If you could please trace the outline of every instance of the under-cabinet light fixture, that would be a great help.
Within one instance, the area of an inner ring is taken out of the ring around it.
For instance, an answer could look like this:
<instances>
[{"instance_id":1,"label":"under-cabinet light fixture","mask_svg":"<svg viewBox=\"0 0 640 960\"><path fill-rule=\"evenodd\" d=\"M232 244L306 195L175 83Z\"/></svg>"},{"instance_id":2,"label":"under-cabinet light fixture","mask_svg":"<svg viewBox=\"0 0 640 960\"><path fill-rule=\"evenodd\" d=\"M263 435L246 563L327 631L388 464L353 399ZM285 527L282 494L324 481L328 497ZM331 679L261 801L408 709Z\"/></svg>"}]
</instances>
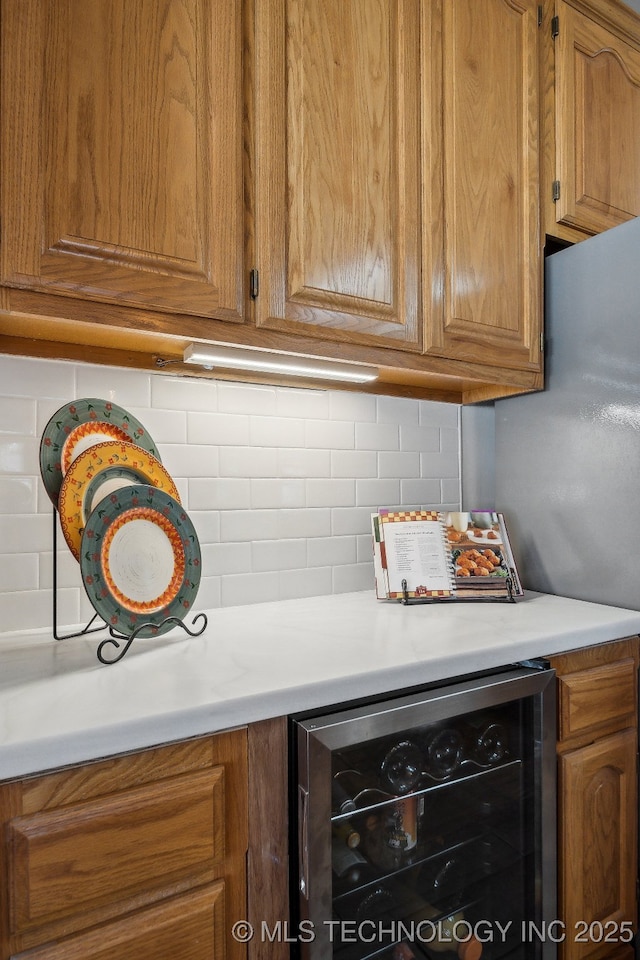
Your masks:
<instances>
[{"instance_id":1,"label":"under-cabinet light fixture","mask_svg":"<svg viewBox=\"0 0 640 960\"><path fill-rule=\"evenodd\" d=\"M300 355L290 355L254 348L235 347L222 344L189 344L184 351L184 362L202 366L207 369L218 367L257 372L262 372L318 379L336 380L357 383L364 383L376 380L378 376L377 368L363 364L326 360Z\"/></svg>"}]
</instances>

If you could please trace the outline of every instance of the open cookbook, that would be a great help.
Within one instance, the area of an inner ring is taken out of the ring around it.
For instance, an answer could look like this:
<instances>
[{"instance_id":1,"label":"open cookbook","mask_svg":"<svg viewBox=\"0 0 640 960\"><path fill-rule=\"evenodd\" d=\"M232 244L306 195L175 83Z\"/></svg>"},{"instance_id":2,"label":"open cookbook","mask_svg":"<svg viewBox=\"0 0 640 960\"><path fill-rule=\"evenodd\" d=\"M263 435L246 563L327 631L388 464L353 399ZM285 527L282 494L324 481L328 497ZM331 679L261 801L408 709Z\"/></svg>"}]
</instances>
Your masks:
<instances>
[{"instance_id":1,"label":"open cookbook","mask_svg":"<svg viewBox=\"0 0 640 960\"><path fill-rule=\"evenodd\" d=\"M381 510L371 515L373 540L376 595L378 599L419 600L454 599L511 599L523 593L502 514L488 511L446 512L435 509L403 510Z\"/></svg>"}]
</instances>

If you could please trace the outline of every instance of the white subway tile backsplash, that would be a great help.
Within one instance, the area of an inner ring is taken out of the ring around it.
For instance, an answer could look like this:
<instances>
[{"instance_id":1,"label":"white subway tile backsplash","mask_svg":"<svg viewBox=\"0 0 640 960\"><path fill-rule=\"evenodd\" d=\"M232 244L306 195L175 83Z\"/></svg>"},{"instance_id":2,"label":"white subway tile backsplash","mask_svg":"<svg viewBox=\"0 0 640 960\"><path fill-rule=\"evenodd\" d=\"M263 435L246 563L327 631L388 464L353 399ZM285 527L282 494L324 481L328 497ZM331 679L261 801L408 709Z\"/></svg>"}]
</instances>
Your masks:
<instances>
[{"instance_id":1,"label":"white subway tile backsplash","mask_svg":"<svg viewBox=\"0 0 640 960\"><path fill-rule=\"evenodd\" d=\"M245 478L194 478L189 481L189 509L197 511L229 510L248 509L251 505L251 494L250 481Z\"/></svg>"},{"instance_id":2,"label":"white subway tile backsplash","mask_svg":"<svg viewBox=\"0 0 640 960\"><path fill-rule=\"evenodd\" d=\"M221 413L190 412L187 416L187 435L186 439L188 443L220 445L246 446L250 443L249 417L245 415L237 415Z\"/></svg>"},{"instance_id":3,"label":"white subway tile backsplash","mask_svg":"<svg viewBox=\"0 0 640 960\"><path fill-rule=\"evenodd\" d=\"M374 588L369 513L377 507L442 505L443 510L460 508L459 408L453 405L332 390L316 390L247 384L83 364L0 356L0 612L5 631L52 626L52 508L39 474L40 435L53 413L70 400L93 396L114 400L137 417L151 434L196 528L202 549L202 577L195 610L267 600ZM86 622L94 613L82 586L79 566L58 534L58 624Z\"/></svg>"},{"instance_id":4,"label":"white subway tile backsplash","mask_svg":"<svg viewBox=\"0 0 640 960\"><path fill-rule=\"evenodd\" d=\"M12 514L27 514L36 513L38 509L38 486L40 482L39 477L23 476L4 476L0 475L0 515L5 513Z\"/></svg>"},{"instance_id":5,"label":"white subway tile backsplash","mask_svg":"<svg viewBox=\"0 0 640 960\"><path fill-rule=\"evenodd\" d=\"M221 412L234 413L259 414L267 416L275 415L277 411L277 387L265 386L220 381L217 385L218 397L218 408Z\"/></svg>"},{"instance_id":6,"label":"white subway tile backsplash","mask_svg":"<svg viewBox=\"0 0 640 960\"><path fill-rule=\"evenodd\" d=\"M372 450L376 451L387 450L399 450L399 428L397 423L357 423L355 427L356 441L355 445L358 450Z\"/></svg>"},{"instance_id":7,"label":"white subway tile backsplash","mask_svg":"<svg viewBox=\"0 0 640 960\"><path fill-rule=\"evenodd\" d=\"M37 406L35 400L30 398L5 397L0 395L0 434L31 436L37 436L36 423L36 416Z\"/></svg>"},{"instance_id":8,"label":"white subway tile backsplash","mask_svg":"<svg viewBox=\"0 0 640 960\"><path fill-rule=\"evenodd\" d=\"M353 449L355 445L354 438L354 424L344 421L308 420L306 424L305 445L312 448L337 449Z\"/></svg>"},{"instance_id":9,"label":"white subway tile backsplash","mask_svg":"<svg viewBox=\"0 0 640 960\"><path fill-rule=\"evenodd\" d=\"M296 448L303 447L305 442L305 422L300 419L278 417L254 416L249 419L249 443L254 446Z\"/></svg>"},{"instance_id":10,"label":"white subway tile backsplash","mask_svg":"<svg viewBox=\"0 0 640 960\"><path fill-rule=\"evenodd\" d=\"M61 398L75 397L76 381L76 366L44 360L9 357L0 357L1 372L0 381L0 395L8 397L45 398ZM55 403L51 411L56 409Z\"/></svg>"},{"instance_id":11,"label":"white subway tile backsplash","mask_svg":"<svg viewBox=\"0 0 640 960\"><path fill-rule=\"evenodd\" d=\"M348 478L322 479L322 478L306 480L307 505L311 507L355 506L356 502L355 495L355 480Z\"/></svg>"},{"instance_id":12,"label":"white subway tile backsplash","mask_svg":"<svg viewBox=\"0 0 640 960\"><path fill-rule=\"evenodd\" d=\"M250 506L254 509L270 508L274 509L285 508L300 508L307 505L305 480L301 478L252 478L250 482ZM319 504L308 504L314 506Z\"/></svg>"},{"instance_id":13,"label":"white subway tile backsplash","mask_svg":"<svg viewBox=\"0 0 640 960\"><path fill-rule=\"evenodd\" d=\"M377 454L373 451L331 451L331 476L338 478L365 478L377 476Z\"/></svg>"},{"instance_id":14,"label":"white subway tile backsplash","mask_svg":"<svg viewBox=\"0 0 640 960\"><path fill-rule=\"evenodd\" d=\"M375 509L391 504L400 504L400 481L396 479L357 479L356 484L356 506L369 506Z\"/></svg>"},{"instance_id":15,"label":"white subway tile backsplash","mask_svg":"<svg viewBox=\"0 0 640 960\"><path fill-rule=\"evenodd\" d=\"M397 478L401 477L408 478L420 476L420 454L417 452L399 452L383 451L378 454L378 476L386 478Z\"/></svg>"},{"instance_id":16,"label":"white subway tile backsplash","mask_svg":"<svg viewBox=\"0 0 640 960\"><path fill-rule=\"evenodd\" d=\"M217 382L212 380L182 377L173 377L159 374L151 377L151 406L156 409L211 412L217 410Z\"/></svg>"}]
</instances>

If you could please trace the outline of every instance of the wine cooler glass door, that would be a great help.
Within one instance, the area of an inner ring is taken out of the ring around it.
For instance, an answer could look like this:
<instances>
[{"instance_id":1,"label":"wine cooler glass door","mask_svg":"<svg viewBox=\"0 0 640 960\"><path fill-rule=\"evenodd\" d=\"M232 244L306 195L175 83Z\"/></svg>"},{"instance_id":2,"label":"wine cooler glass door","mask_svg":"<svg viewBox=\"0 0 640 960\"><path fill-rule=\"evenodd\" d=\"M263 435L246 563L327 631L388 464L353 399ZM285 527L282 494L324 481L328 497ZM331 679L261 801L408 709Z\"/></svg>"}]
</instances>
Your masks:
<instances>
[{"instance_id":1,"label":"wine cooler glass door","mask_svg":"<svg viewBox=\"0 0 640 960\"><path fill-rule=\"evenodd\" d=\"M308 960L547 960L556 954L552 923L556 910L555 823L555 699L552 670L522 667L321 716L293 718L297 741L299 900L297 950Z\"/></svg>"}]
</instances>

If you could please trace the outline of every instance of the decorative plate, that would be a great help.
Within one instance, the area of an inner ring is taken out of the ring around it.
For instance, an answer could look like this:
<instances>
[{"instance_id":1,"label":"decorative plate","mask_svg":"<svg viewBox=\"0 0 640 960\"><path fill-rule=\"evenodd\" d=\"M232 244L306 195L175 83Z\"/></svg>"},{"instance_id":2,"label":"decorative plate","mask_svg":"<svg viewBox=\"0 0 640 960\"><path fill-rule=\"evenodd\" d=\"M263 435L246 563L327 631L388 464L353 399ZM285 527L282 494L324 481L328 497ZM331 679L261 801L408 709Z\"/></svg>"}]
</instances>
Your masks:
<instances>
[{"instance_id":1,"label":"decorative plate","mask_svg":"<svg viewBox=\"0 0 640 960\"><path fill-rule=\"evenodd\" d=\"M117 404L103 400L90 398L77 400L62 407L51 417L43 433L40 446L40 468L44 486L53 504L57 507L60 488L69 466L78 455L94 444L110 440L134 442L160 459L153 440L139 421Z\"/></svg>"},{"instance_id":2,"label":"decorative plate","mask_svg":"<svg viewBox=\"0 0 640 960\"><path fill-rule=\"evenodd\" d=\"M109 493L117 499L117 493L121 488L134 484L146 483L163 490L179 502L180 498L174 482L157 457L132 442L106 441L93 445L78 456L69 467L61 484L58 501L58 508L63 535L73 555L79 560L82 531L95 505Z\"/></svg>"},{"instance_id":3,"label":"decorative plate","mask_svg":"<svg viewBox=\"0 0 640 960\"><path fill-rule=\"evenodd\" d=\"M167 617L184 618L194 602L200 582L201 570L200 544L190 518L177 500L155 487L142 484L129 486L103 499L92 512L82 533L80 565L86 592L97 613L116 631L128 635L143 624L153 624L156 636L173 628L174 622L160 626Z\"/></svg>"}]
</instances>

